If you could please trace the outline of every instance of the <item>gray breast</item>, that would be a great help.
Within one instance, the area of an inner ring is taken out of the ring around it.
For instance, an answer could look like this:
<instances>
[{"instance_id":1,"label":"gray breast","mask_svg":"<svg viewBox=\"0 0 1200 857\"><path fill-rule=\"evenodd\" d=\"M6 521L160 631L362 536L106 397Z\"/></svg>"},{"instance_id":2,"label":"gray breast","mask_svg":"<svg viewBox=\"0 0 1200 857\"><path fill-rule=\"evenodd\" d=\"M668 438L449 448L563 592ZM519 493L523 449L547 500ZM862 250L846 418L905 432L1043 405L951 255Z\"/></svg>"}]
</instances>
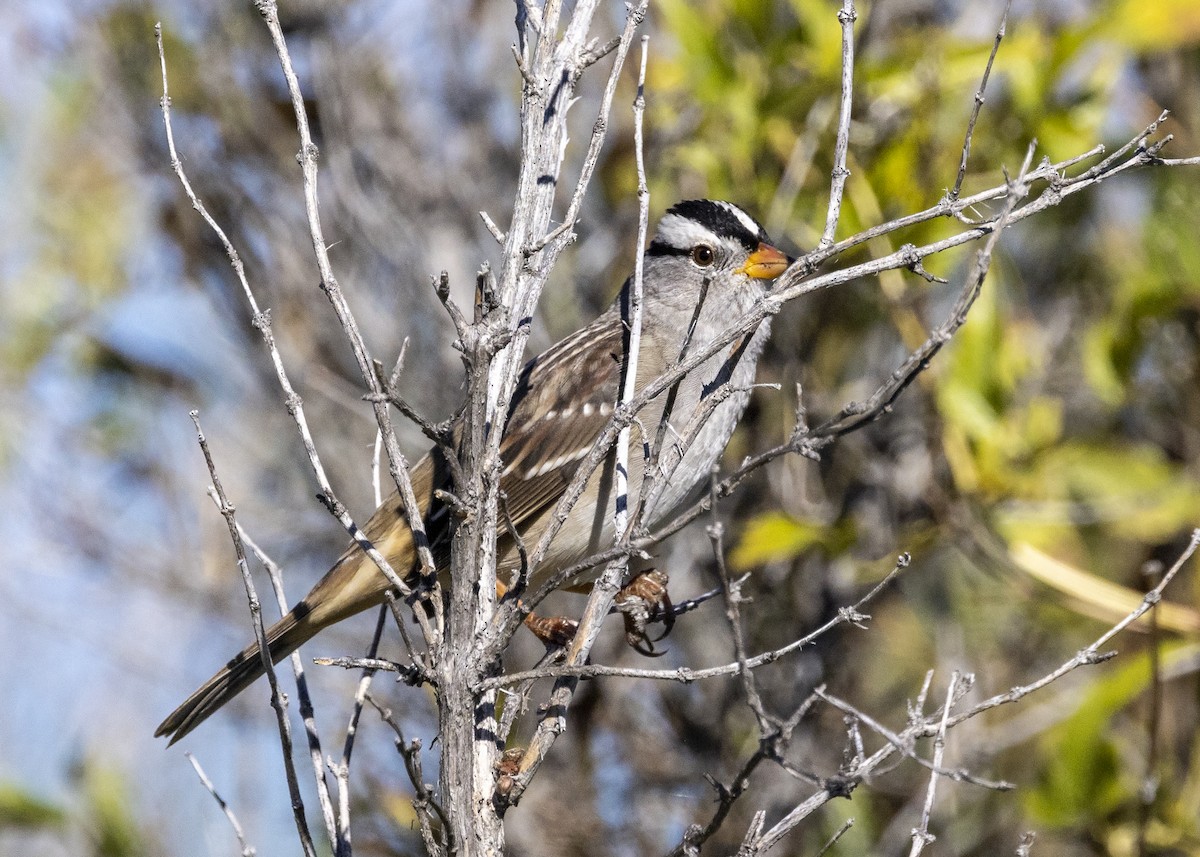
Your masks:
<instances>
[{"instance_id":1,"label":"gray breast","mask_svg":"<svg viewBox=\"0 0 1200 857\"><path fill-rule=\"evenodd\" d=\"M664 522L696 499L706 488L711 470L719 461L747 405L758 359L769 335L770 322L766 319L745 344L724 349L703 365L696 381L682 387L668 423L657 474L647 500L647 522L652 527ZM644 426L652 439L657 435L657 426Z\"/></svg>"}]
</instances>

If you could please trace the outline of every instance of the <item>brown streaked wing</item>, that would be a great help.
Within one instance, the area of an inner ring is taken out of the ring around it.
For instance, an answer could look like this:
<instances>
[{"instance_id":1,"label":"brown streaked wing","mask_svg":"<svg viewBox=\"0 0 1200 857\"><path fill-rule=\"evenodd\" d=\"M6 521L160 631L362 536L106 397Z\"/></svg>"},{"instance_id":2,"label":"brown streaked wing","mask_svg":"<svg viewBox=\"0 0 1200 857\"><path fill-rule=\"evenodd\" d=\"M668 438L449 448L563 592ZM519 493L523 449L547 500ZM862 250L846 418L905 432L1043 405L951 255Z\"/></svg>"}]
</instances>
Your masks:
<instances>
[{"instance_id":1,"label":"brown streaked wing","mask_svg":"<svg viewBox=\"0 0 1200 857\"><path fill-rule=\"evenodd\" d=\"M433 497L435 489L450 489L449 470L440 449L434 448L409 468L409 473L413 490L425 522L427 537L439 565L446 553L447 524L444 506ZM362 527L363 533L374 546L383 552L389 562L394 563L402 557L389 555L388 546L395 537L395 526L407 528L406 516L398 493L394 489ZM338 561L340 563L350 556L360 554L358 543L352 542ZM395 571L402 576L416 568L415 560L407 567L395 567Z\"/></svg>"},{"instance_id":2,"label":"brown streaked wing","mask_svg":"<svg viewBox=\"0 0 1200 857\"><path fill-rule=\"evenodd\" d=\"M554 503L610 418L618 392L623 339L620 318L610 311L529 362L522 371L500 448L504 469L500 486L506 494L508 512L516 526ZM436 489L452 490L449 472L440 449L433 449L415 464L410 471L415 494L425 519L428 540L439 567L448 560L449 518L446 507L432 496ZM362 528L368 539L379 547L386 545L394 526L406 526L400 497L393 491ZM576 398L579 383L593 383L591 395L583 402ZM554 386L545 382L552 375L576 382ZM359 552L357 544L350 544L342 558ZM413 568L395 568L399 574L406 574ZM456 443L461 431L461 424L454 429Z\"/></svg>"},{"instance_id":3,"label":"brown streaked wing","mask_svg":"<svg viewBox=\"0 0 1200 857\"><path fill-rule=\"evenodd\" d=\"M501 448L504 471L500 486L506 494L509 514L517 525L556 501L612 415L619 388L623 350L623 327L619 315L611 310L527 364L515 394ZM587 398L581 396L584 387L589 387Z\"/></svg>"}]
</instances>

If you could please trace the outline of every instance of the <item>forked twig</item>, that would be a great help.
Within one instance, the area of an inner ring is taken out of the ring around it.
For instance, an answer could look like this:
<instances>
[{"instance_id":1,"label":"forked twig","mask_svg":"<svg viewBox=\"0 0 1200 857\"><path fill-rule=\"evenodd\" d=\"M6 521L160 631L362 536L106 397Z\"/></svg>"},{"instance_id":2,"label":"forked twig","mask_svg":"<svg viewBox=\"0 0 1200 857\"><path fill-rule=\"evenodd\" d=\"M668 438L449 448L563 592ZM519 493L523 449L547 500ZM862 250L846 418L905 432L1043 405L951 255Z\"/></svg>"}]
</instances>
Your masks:
<instances>
[{"instance_id":1,"label":"forked twig","mask_svg":"<svg viewBox=\"0 0 1200 857\"><path fill-rule=\"evenodd\" d=\"M235 508L229 501L218 475L215 463L200 425L198 411L192 410L190 414L197 433L197 440L206 462L222 515L225 519L233 545L246 593L259 652L271 690L271 707L275 711L283 754L286 778L292 803L294 820L306 857L315 857L315 850L308 827L291 752L293 743L290 724L286 712L286 698L279 686L270 654L261 613L261 606L252 578L236 519Z\"/></svg>"},{"instance_id":2,"label":"forked twig","mask_svg":"<svg viewBox=\"0 0 1200 857\"><path fill-rule=\"evenodd\" d=\"M1006 0L1005 6L989 57L974 99L974 104L965 133L958 171L953 189L947 194L950 202L957 202L965 176L975 127L985 100L984 96L995 59L1002 41L1006 33L1007 20L1011 5L1011 0Z\"/></svg>"},{"instance_id":3,"label":"forked twig","mask_svg":"<svg viewBox=\"0 0 1200 857\"><path fill-rule=\"evenodd\" d=\"M846 794L865 778L873 773L886 761L919 738L935 736L943 727L948 730L988 710L1022 699L1081 667L1105 662L1116 653L1101 653L1110 640L1160 602L1163 591L1200 547L1200 528L1193 531L1189 544L1155 587L1146 594L1141 604L1124 618L1112 626L1091 644L1058 667L1035 681L994 696L949 717L942 715L915 718L896 738L840 775L837 789L827 787L812 794L763 834L759 840L760 854L775 845L806 818L831 799ZM1031 838L1021 844L1027 854Z\"/></svg>"}]
</instances>

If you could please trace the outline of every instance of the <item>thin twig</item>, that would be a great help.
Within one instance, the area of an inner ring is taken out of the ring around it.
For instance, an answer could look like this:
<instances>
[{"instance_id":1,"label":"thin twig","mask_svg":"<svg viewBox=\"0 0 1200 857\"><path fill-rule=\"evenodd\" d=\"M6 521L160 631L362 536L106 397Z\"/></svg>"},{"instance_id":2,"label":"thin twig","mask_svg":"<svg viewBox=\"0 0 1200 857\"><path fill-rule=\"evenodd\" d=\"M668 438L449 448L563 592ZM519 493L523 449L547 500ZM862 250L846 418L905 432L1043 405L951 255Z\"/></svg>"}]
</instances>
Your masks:
<instances>
[{"instance_id":1,"label":"thin twig","mask_svg":"<svg viewBox=\"0 0 1200 857\"><path fill-rule=\"evenodd\" d=\"M852 817L846 820L815 856L816 857L823 857L832 847L855 823L855 819Z\"/></svg>"},{"instance_id":2,"label":"thin twig","mask_svg":"<svg viewBox=\"0 0 1200 857\"><path fill-rule=\"evenodd\" d=\"M774 761L790 773L797 774L783 757L795 729L817 700L816 694L810 694L773 733L761 735L758 747L743 765L728 787L709 776L705 776L716 792L716 806L707 824L690 826L668 857L685 857L696 853L722 826L737 801L748 789L750 776L763 760ZM738 856L758 854L757 842L762 830L762 823L755 821L749 829L738 852ZM820 781L807 775L797 775L801 779L814 784Z\"/></svg>"},{"instance_id":3,"label":"thin twig","mask_svg":"<svg viewBox=\"0 0 1200 857\"><path fill-rule=\"evenodd\" d=\"M849 172L846 166L851 115L853 88L854 49L853 28L857 16L853 0L844 0L837 16L842 29L842 59L841 96L838 128L835 146L835 153L826 223L818 249L833 247L834 236L839 219L845 184Z\"/></svg>"},{"instance_id":4,"label":"thin twig","mask_svg":"<svg viewBox=\"0 0 1200 857\"><path fill-rule=\"evenodd\" d=\"M737 857L752 857L756 853L755 842L760 835L765 824L765 818L766 814L764 810L760 810L755 812L745 835L737 853Z\"/></svg>"},{"instance_id":5,"label":"thin twig","mask_svg":"<svg viewBox=\"0 0 1200 857\"><path fill-rule=\"evenodd\" d=\"M890 573L852 606L840 608L836 615L811 633L784 646L746 659L744 665L737 662L701 669L682 667L670 670L620 668L594 664L554 666L484 679L479 685L480 689L500 688L532 678L555 678L570 677L588 679L602 676L647 679L688 683L719 676L736 675L743 669L755 669L775 661L810 644L833 628L843 624L854 624L861 627L861 623L870 617L861 612L861 608L872 600L908 566L910 559L908 554L902 554Z\"/></svg>"},{"instance_id":6,"label":"thin twig","mask_svg":"<svg viewBox=\"0 0 1200 857\"><path fill-rule=\"evenodd\" d=\"M752 671L748 666L740 608L743 598L740 585L733 584L724 558L723 525L716 515L714 503L713 520L706 529L711 545L720 581L725 594L726 616L729 625L736 660L746 700L757 721L760 735L765 738L776 726L763 706Z\"/></svg>"},{"instance_id":7,"label":"thin twig","mask_svg":"<svg viewBox=\"0 0 1200 857\"><path fill-rule=\"evenodd\" d=\"M486 228L498 244L503 245L505 240L505 234L495 223L489 214L485 211L480 211L479 214Z\"/></svg>"},{"instance_id":8,"label":"thin twig","mask_svg":"<svg viewBox=\"0 0 1200 857\"><path fill-rule=\"evenodd\" d=\"M528 708L529 695L536 682L535 678L521 683L515 687L500 689L499 693L504 694L505 700L503 711L497 733L498 740L506 745L517 718ZM565 654L561 648L556 647L547 650L537 663L535 668L561 661Z\"/></svg>"},{"instance_id":9,"label":"thin twig","mask_svg":"<svg viewBox=\"0 0 1200 857\"><path fill-rule=\"evenodd\" d=\"M958 171L953 189L949 192L948 197L951 202L957 201L965 177L975 126L985 99L984 97L991 71L1001 43L1006 33L1007 20L1011 5L1011 0L1006 0L1005 6L990 54L978 88L974 97L974 103L965 134Z\"/></svg>"},{"instance_id":10,"label":"thin twig","mask_svg":"<svg viewBox=\"0 0 1200 857\"><path fill-rule=\"evenodd\" d=\"M250 572L245 550L236 521L235 508L229 501L218 476L215 463L200 425L198 411L192 410L190 415L196 429L198 442L206 462L219 503L221 513L227 524L248 599L252 623L261 658L271 690L271 705L276 714L287 782L293 809L294 819L303 849L307 857L315 857L315 851L305 815L304 807L292 758L292 740L290 724L286 714L286 698L279 686L267 641L261 613L261 606Z\"/></svg>"},{"instance_id":11,"label":"thin twig","mask_svg":"<svg viewBox=\"0 0 1200 857\"><path fill-rule=\"evenodd\" d=\"M196 757L190 752L185 752L185 756L192 765L204 787L209 791L230 823L240 844L242 857L255 857L256 850L247 843L243 830L235 814L218 792L213 784L204 771Z\"/></svg>"},{"instance_id":12,"label":"thin twig","mask_svg":"<svg viewBox=\"0 0 1200 857\"><path fill-rule=\"evenodd\" d=\"M414 789L413 807L425 846L428 857L441 857L447 853L446 832L449 826L445 811L436 799L430 786L424 782L423 771L420 754L421 742L415 739L410 742L406 740L399 722L390 709L379 702L371 693L367 692L363 697L376 710L380 717L395 733L395 745L405 763L405 770ZM440 830L435 831L433 815L438 817Z\"/></svg>"},{"instance_id":13,"label":"thin twig","mask_svg":"<svg viewBox=\"0 0 1200 857\"><path fill-rule=\"evenodd\" d=\"M947 724L951 709L956 699L955 691L959 678L959 674L956 670L952 675L948 686L941 724L934 740L934 752L932 760L933 772L930 777L919 825L912 832L912 845L908 857L918 857L926 845L931 843L937 838L929 833L929 824L938 781L944 753Z\"/></svg>"},{"instance_id":14,"label":"thin twig","mask_svg":"<svg viewBox=\"0 0 1200 857\"><path fill-rule=\"evenodd\" d=\"M347 726L341 760L334 768L334 773L338 783L338 800L339 821L338 828L341 834L338 844L337 857L350 857L352 842L350 818L350 787L349 778L352 753L365 700L370 688L374 671L369 668L364 668L355 693L353 709ZM378 650L388 613L386 605L381 605L373 635L366 654L366 658L374 658Z\"/></svg>"},{"instance_id":15,"label":"thin twig","mask_svg":"<svg viewBox=\"0 0 1200 857\"><path fill-rule=\"evenodd\" d=\"M627 315L625 319L626 345L618 407L627 409L635 394L639 360L643 315L644 246L647 239L649 211L649 192L646 180L643 147L642 119L645 107L644 86L648 49L648 36L641 36L641 61L637 91L633 107L635 148L638 179L639 224L638 228L634 272L629 292ZM615 497L613 519L615 537L618 543L625 541L629 515L629 452L631 429L630 424L624 426L618 434L614 470Z\"/></svg>"}]
</instances>

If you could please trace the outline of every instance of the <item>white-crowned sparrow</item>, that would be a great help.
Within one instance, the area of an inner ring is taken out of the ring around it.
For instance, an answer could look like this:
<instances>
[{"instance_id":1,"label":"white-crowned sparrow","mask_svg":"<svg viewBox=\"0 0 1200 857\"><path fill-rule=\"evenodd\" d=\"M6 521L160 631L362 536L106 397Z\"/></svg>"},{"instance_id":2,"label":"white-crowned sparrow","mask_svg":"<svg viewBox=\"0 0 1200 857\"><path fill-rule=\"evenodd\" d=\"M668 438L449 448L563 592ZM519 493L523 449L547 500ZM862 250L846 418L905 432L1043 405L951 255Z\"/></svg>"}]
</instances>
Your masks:
<instances>
[{"instance_id":1,"label":"white-crowned sparrow","mask_svg":"<svg viewBox=\"0 0 1200 857\"><path fill-rule=\"evenodd\" d=\"M556 505L578 466L612 416L618 398L627 338L628 281L611 309L526 364L512 403L501 450L504 466L501 483L508 514L526 544L534 544L547 527ZM694 200L677 203L664 215L645 254L643 320L636 388L640 389L688 354L711 342L762 296L790 260L771 244L763 228L743 210L725 201ZM701 490L744 411L760 354L769 334L769 321L763 321L753 333L729 344L647 405L634 425L631 450L656 441L664 412L667 416L659 460L661 475L644 511L649 525L669 517ZM382 602L389 583L360 548L353 544L294 610L266 631L273 661L278 662L325 627ZM613 545L612 467L597 468L529 584L535 587L555 573ZM180 739L264 672L256 644L251 644L168 716L155 733ZM412 482L438 566L448 565L448 510L433 498L434 489L451 487L442 451L434 449L411 469ZM363 529L372 543L400 574L416 570L412 535L395 492L377 510ZM521 562L512 538L500 536L499 570L512 570ZM642 484L642 467L630 466L629 495L636 503Z\"/></svg>"}]
</instances>

